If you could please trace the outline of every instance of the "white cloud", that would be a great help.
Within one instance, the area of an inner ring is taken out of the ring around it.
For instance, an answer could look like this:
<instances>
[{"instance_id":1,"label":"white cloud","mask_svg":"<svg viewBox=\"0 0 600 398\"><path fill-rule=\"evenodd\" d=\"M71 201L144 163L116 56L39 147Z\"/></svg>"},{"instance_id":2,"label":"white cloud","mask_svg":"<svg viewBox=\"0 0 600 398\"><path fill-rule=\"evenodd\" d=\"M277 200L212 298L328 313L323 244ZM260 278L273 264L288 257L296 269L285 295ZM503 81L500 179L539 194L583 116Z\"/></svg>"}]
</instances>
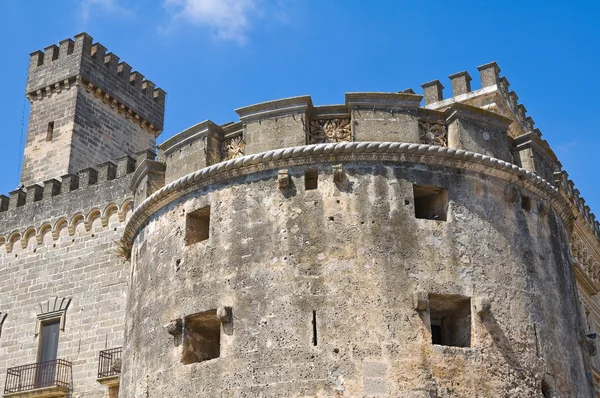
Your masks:
<instances>
[{"instance_id":1,"label":"white cloud","mask_svg":"<svg viewBox=\"0 0 600 398\"><path fill-rule=\"evenodd\" d=\"M114 15L127 16L134 13L130 10L125 8L118 3L118 0L81 0L80 5L81 6L80 13L80 17L82 22L87 22L90 18L93 13L101 12L110 14Z\"/></svg>"},{"instance_id":2,"label":"white cloud","mask_svg":"<svg viewBox=\"0 0 600 398\"><path fill-rule=\"evenodd\" d=\"M174 19L170 22L174 25L179 21L185 21L197 25L203 25L211 27L215 36L220 39L236 41L242 45L247 39L248 32L252 26L251 19L261 19L264 12L261 8L265 0L164 0L165 7L172 15Z\"/></svg>"}]
</instances>

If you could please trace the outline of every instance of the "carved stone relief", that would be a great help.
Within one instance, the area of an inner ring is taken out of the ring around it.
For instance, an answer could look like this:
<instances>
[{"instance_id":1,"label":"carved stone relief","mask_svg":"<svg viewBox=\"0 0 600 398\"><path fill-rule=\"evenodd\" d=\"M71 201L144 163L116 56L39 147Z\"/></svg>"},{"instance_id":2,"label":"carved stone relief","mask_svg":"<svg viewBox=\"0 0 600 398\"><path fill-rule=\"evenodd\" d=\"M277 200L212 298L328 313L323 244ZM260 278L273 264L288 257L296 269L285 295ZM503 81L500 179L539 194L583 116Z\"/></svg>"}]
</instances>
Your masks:
<instances>
[{"instance_id":1,"label":"carved stone relief","mask_svg":"<svg viewBox=\"0 0 600 398\"><path fill-rule=\"evenodd\" d=\"M344 142L348 142L352 141L352 134L351 130L350 119L344 118L337 118L333 119L311 120L309 128L309 144Z\"/></svg>"},{"instance_id":2,"label":"carved stone relief","mask_svg":"<svg viewBox=\"0 0 600 398\"><path fill-rule=\"evenodd\" d=\"M446 126L442 124L430 123L419 121L419 136L422 143L430 145L435 145L445 147L447 147L447 131Z\"/></svg>"},{"instance_id":3,"label":"carved stone relief","mask_svg":"<svg viewBox=\"0 0 600 398\"><path fill-rule=\"evenodd\" d=\"M242 136L237 136L224 140L221 146L221 155L222 161L224 161L240 157L244 155L244 144Z\"/></svg>"}]
</instances>

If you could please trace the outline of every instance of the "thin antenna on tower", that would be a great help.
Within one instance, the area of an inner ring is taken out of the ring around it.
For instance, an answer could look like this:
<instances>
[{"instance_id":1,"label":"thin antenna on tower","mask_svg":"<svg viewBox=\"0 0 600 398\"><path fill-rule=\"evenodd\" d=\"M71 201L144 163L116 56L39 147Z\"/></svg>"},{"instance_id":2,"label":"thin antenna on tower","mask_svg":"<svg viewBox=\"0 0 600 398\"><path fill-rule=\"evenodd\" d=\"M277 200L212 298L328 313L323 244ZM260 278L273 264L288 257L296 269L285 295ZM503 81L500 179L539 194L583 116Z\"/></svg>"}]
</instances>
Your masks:
<instances>
[{"instance_id":1,"label":"thin antenna on tower","mask_svg":"<svg viewBox=\"0 0 600 398\"><path fill-rule=\"evenodd\" d=\"M21 128L19 145L18 162L16 174L16 185L19 185L20 181L20 175L21 171L24 147L24 118L27 98L24 98L23 103L22 113L21 120ZM25 78L25 87L27 83L27 79L28 73L27 71ZM28 72L28 67L27 70Z\"/></svg>"}]
</instances>

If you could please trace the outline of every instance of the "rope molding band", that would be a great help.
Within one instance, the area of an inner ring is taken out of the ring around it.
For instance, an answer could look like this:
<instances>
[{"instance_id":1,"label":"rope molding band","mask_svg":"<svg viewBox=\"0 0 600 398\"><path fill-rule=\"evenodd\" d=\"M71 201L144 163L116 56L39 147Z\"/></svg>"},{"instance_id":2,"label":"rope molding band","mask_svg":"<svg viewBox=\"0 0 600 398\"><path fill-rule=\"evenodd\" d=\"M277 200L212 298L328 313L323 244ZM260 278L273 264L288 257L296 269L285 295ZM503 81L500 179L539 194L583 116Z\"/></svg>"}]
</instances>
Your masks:
<instances>
[{"instance_id":1,"label":"rope molding band","mask_svg":"<svg viewBox=\"0 0 600 398\"><path fill-rule=\"evenodd\" d=\"M432 145L394 142L341 142L339 143L317 144L278 149L236 158L198 170L176 180L160 189L144 200L133 212L125 227L122 242L126 247L131 247L139 229L153 213L175 200L199 188L232 178L287 166L320 163L328 163L336 161L385 161L412 162L439 165L465 169L497 177L512 183L516 183L548 200L566 224L570 225L573 217L568 203L560 193L556 187L534 173L508 162L477 153Z\"/></svg>"}]
</instances>

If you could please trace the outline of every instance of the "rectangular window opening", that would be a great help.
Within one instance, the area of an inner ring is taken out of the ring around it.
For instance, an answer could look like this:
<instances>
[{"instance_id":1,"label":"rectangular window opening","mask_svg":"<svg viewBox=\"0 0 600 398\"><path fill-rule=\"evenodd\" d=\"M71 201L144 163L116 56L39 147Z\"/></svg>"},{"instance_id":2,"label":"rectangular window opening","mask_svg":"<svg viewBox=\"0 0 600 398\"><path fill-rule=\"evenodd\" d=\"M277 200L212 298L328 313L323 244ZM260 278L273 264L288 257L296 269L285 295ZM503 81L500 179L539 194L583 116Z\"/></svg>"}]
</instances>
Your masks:
<instances>
[{"instance_id":1,"label":"rectangular window opening","mask_svg":"<svg viewBox=\"0 0 600 398\"><path fill-rule=\"evenodd\" d=\"M527 211L531 211L533 206L532 205L532 200L531 198L526 196L522 196L521 199L521 203L523 210Z\"/></svg>"},{"instance_id":2,"label":"rectangular window opening","mask_svg":"<svg viewBox=\"0 0 600 398\"><path fill-rule=\"evenodd\" d=\"M41 324L41 328L39 340L38 359L38 366L36 367L35 386L37 388L43 388L51 385L55 382L56 364L55 362L57 358L59 334L60 328L60 319L52 319Z\"/></svg>"},{"instance_id":3,"label":"rectangular window opening","mask_svg":"<svg viewBox=\"0 0 600 398\"><path fill-rule=\"evenodd\" d=\"M432 344L459 347L471 347L471 301L469 297L450 295L444 295L430 294L429 299L430 317Z\"/></svg>"},{"instance_id":4,"label":"rectangular window opening","mask_svg":"<svg viewBox=\"0 0 600 398\"><path fill-rule=\"evenodd\" d=\"M188 316L184 318L183 333L183 341L181 362L185 365L210 360L220 357L220 348L221 322L216 310L211 310Z\"/></svg>"},{"instance_id":5,"label":"rectangular window opening","mask_svg":"<svg viewBox=\"0 0 600 398\"><path fill-rule=\"evenodd\" d=\"M46 142L47 141L52 141L53 137L54 127L54 122L49 122L47 128Z\"/></svg>"},{"instance_id":6,"label":"rectangular window opening","mask_svg":"<svg viewBox=\"0 0 600 398\"><path fill-rule=\"evenodd\" d=\"M310 169L312 170L306 170L305 173L305 190L314 190L318 188L318 170L314 169Z\"/></svg>"},{"instance_id":7,"label":"rectangular window opening","mask_svg":"<svg viewBox=\"0 0 600 398\"><path fill-rule=\"evenodd\" d=\"M210 206L208 206L187 214L186 221L186 244L188 245L204 241L209 238L210 220Z\"/></svg>"},{"instance_id":8,"label":"rectangular window opening","mask_svg":"<svg viewBox=\"0 0 600 398\"><path fill-rule=\"evenodd\" d=\"M447 189L439 187L413 184L413 187L415 214L415 218L442 221L447 221L448 198Z\"/></svg>"}]
</instances>

